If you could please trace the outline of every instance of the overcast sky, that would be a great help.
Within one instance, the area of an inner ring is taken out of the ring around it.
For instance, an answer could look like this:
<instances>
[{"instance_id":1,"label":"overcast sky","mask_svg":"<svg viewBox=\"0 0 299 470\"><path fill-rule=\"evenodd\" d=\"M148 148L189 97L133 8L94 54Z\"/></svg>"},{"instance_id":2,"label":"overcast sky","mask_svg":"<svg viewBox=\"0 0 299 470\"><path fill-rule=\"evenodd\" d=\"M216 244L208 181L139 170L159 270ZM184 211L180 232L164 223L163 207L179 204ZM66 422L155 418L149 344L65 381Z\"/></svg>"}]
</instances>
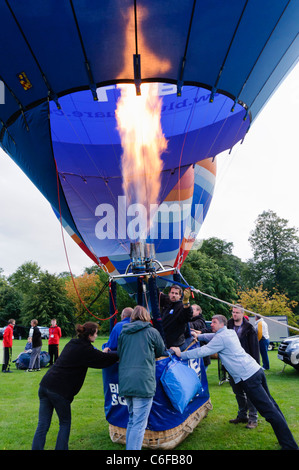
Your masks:
<instances>
[{"instance_id":1,"label":"overcast sky","mask_svg":"<svg viewBox=\"0 0 299 470\"><path fill-rule=\"evenodd\" d=\"M252 125L242 145L237 144L230 155L226 152L218 157L216 186L210 209L200 233L199 238L218 237L234 244L233 253L245 261L252 256L248 239L250 231L254 229L256 219L261 212L270 209L289 221L290 226L299 228L299 170L299 65L297 65L273 96ZM63 245L60 225L49 204L29 180L7 155L0 148L0 266L6 275L10 275L22 264L27 261L36 261L42 269L56 274L69 270ZM83 272L84 268L93 264L77 245L65 234L69 259L72 272L77 275Z\"/></svg>"}]
</instances>

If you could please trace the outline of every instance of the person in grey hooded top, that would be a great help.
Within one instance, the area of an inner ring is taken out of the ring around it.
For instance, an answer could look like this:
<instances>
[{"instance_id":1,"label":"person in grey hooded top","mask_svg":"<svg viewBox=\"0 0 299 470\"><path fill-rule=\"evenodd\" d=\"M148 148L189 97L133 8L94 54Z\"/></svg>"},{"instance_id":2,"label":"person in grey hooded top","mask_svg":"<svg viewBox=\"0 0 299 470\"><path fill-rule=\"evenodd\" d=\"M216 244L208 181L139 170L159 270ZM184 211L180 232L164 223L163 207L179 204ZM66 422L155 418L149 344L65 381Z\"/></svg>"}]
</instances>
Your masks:
<instances>
[{"instance_id":1,"label":"person in grey hooded top","mask_svg":"<svg viewBox=\"0 0 299 470\"><path fill-rule=\"evenodd\" d=\"M164 342L159 332L150 324L151 319L149 314L145 308L141 306L136 306L131 316L131 322L124 325L121 333L118 339L119 373L119 395L125 397L128 408L129 418L126 435L126 450L141 450L144 434L156 389L155 368L155 359L163 355L165 351L165 347Z\"/></svg>"}]
</instances>

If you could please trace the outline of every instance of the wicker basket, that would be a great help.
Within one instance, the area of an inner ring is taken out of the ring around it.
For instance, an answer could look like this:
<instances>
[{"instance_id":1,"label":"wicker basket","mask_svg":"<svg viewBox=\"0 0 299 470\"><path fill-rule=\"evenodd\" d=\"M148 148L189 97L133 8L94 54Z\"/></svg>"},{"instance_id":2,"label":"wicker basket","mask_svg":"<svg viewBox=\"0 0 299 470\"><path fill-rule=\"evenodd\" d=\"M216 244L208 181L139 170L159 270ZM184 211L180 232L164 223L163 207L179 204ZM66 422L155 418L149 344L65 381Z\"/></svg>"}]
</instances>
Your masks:
<instances>
[{"instance_id":1,"label":"wicker basket","mask_svg":"<svg viewBox=\"0 0 299 470\"><path fill-rule=\"evenodd\" d=\"M194 412L180 425L171 429L163 431L152 431L147 429L144 436L143 445L144 448L155 449L173 449L183 441L195 428L203 418L207 416L208 411L212 409L212 405L209 398L203 405ZM126 429L109 424L109 431L112 442L116 442L124 445L126 441Z\"/></svg>"}]
</instances>

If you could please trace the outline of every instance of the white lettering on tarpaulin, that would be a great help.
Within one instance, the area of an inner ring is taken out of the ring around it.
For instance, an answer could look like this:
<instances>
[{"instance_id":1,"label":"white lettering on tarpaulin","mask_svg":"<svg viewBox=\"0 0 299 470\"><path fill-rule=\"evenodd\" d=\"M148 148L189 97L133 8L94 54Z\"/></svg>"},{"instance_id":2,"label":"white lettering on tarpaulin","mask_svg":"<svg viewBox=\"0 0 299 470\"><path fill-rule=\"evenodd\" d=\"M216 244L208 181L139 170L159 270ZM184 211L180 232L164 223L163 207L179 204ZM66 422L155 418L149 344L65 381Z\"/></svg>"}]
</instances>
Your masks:
<instances>
[{"instance_id":1,"label":"white lettering on tarpaulin","mask_svg":"<svg viewBox=\"0 0 299 470\"><path fill-rule=\"evenodd\" d=\"M189 367L193 369L197 374L198 375L199 375L201 371L200 363L201 362L195 359L190 359L188 362Z\"/></svg>"},{"instance_id":2,"label":"white lettering on tarpaulin","mask_svg":"<svg viewBox=\"0 0 299 470\"><path fill-rule=\"evenodd\" d=\"M111 394L111 405L114 406L121 405L128 406L124 397L119 396L118 388L118 384L116 384L110 383L109 386Z\"/></svg>"}]
</instances>

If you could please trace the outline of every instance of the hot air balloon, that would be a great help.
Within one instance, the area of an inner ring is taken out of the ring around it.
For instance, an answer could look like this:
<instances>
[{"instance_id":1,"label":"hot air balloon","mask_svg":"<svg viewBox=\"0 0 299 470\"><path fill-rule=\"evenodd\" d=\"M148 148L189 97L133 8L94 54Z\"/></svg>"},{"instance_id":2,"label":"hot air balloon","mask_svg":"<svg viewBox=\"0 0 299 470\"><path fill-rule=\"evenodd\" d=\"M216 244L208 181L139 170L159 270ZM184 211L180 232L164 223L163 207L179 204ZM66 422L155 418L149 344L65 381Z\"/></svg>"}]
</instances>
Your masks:
<instances>
[{"instance_id":1,"label":"hot air balloon","mask_svg":"<svg viewBox=\"0 0 299 470\"><path fill-rule=\"evenodd\" d=\"M136 275L145 271L162 273L165 278L180 268L196 238L210 205L216 177L216 156L244 139L250 126L274 91L298 61L299 41L298 37L299 5L296 0L229 0L225 2L218 0L134 0L97 1L69 0L26 1L6 0L0 6L1 55L0 60L0 145L32 181L51 205L68 234L94 262L106 270L111 278L132 292L136 292ZM119 105L126 89L133 89L136 101L148 95L156 102L149 105L149 114L158 111L158 127L152 141L159 142L159 149L155 151L144 141L151 127L132 105L130 118L126 107L124 123ZM139 161L126 159L139 140ZM127 125L135 120L135 135L130 133ZM154 151L157 156L156 166L152 167ZM185 415L175 422L181 424ZM143 254L140 263L139 248Z\"/></svg>"}]
</instances>

